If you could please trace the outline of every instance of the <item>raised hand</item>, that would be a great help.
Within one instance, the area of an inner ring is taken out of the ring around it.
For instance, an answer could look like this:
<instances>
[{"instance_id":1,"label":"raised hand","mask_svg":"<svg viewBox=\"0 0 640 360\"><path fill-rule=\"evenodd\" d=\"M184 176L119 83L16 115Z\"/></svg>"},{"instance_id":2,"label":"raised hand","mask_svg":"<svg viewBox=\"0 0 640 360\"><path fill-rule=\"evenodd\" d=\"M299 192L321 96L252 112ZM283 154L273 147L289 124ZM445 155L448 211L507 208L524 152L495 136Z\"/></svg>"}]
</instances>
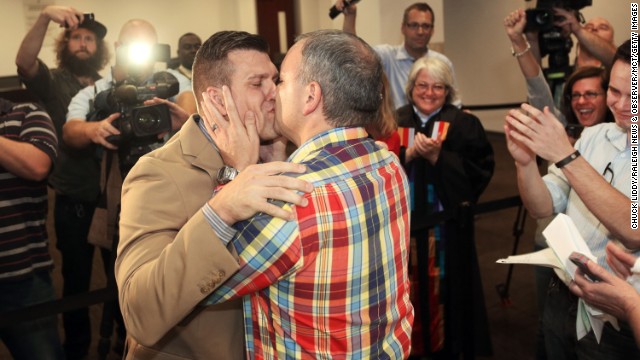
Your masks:
<instances>
[{"instance_id":1,"label":"raised hand","mask_svg":"<svg viewBox=\"0 0 640 360\"><path fill-rule=\"evenodd\" d=\"M510 13L503 21L506 33L511 40L514 41L521 39L526 25L526 15L524 9L519 9Z\"/></svg>"},{"instance_id":2,"label":"raised hand","mask_svg":"<svg viewBox=\"0 0 640 360\"><path fill-rule=\"evenodd\" d=\"M71 30L75 29L81 24L84 19L83 13L75 9L76 8L66 6L50 5L43 10L43 14L47 16L50 20L56 23L60 24L60 27L65 27Z\"/></svg>"}]
</instances>

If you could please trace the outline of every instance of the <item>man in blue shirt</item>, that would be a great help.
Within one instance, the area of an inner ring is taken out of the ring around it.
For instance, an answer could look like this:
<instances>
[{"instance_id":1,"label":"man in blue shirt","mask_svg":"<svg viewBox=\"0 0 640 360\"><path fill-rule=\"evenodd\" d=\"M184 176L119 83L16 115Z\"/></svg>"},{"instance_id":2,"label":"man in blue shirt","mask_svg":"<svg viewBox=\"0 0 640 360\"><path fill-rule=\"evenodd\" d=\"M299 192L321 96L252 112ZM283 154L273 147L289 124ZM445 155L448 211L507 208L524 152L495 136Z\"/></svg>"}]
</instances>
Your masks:
<instances>
[{"instance_id":1,"label":"man in blue shirt","mask_svg":"<svg viewBox=\"0 0 640 360\"><path fill-rule=\"evenodd\" d=\"M410 69L416 59L424 56L436 57L444 61L453 69L452 62L444 55L427 47L434 32L434 24L435 18L432 8L426 3L414 3L405 9L401 29L404 39L404 43L397 45L381 44L372 47L381 58L383 67L390 84L394 104L396 109L409 103L405 95L405 89ZM343 11L344 17L343 30L350 33L355 34L356 5L345 7L344 0L338 0L335 5L337 9ZM459 107L462 101L458 100L453 104ZM457 83L454 73L454 84Z\"/></svg>"}]
</instances>

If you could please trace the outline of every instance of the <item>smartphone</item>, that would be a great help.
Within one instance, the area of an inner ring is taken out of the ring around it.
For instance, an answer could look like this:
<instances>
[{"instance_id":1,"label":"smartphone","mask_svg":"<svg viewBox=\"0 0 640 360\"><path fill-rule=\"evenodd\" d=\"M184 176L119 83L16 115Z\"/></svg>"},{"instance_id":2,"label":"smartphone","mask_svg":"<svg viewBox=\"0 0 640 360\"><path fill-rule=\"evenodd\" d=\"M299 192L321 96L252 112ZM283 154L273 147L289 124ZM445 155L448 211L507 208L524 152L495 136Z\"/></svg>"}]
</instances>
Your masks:
<instances>
[{"instance_id":1,"label":"smartphone","mask_svg":"<svg viewBox=\"0 0 640 360\"><path fill-rule=\"evenodd\" d=\"M601 279L595 275L588 269L587 264L588 258L583 254L576 252L571 252L573 253L569 256L569 260L573 262L589 279L595 282L601 281Z\"/></svg>"}]
</instances>

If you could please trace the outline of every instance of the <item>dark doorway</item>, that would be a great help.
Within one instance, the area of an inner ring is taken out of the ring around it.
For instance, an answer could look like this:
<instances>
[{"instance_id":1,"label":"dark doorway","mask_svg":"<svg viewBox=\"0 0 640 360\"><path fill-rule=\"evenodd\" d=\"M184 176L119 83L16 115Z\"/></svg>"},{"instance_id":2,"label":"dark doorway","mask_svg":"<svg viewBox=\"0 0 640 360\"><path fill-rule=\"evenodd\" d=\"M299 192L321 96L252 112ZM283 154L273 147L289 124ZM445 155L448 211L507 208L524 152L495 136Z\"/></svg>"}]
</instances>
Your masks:
<instances>
[{"instance_id":1,"label":"dark doorway","mask_svg":"<svg viewBox=\"0 0 640 360\"><path fill-rule=\"evenodd\" d=\"M256 0L257 19L258 27L258 34L266 38L270 46L272 60L273 58L275 63L282 57L281 52L283 53L293 44L295 31L294 26L294 0ZM281 48L281 42L286 48Z\"/></svg>"}]
</instances>

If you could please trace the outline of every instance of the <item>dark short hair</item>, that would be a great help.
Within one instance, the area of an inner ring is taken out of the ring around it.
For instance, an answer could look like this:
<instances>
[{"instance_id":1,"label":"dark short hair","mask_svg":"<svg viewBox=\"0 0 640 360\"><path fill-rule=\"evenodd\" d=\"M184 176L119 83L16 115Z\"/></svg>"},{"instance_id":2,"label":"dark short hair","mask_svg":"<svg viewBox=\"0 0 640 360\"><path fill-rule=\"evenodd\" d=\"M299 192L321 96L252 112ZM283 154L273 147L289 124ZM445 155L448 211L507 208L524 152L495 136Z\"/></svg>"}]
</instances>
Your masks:
<instances>
[{"instance_id":1,"label":"dark short hair","mask_svg":"<svg viewBox=\"0 0 640 360\"><path fill-rule=\"evenodd\" d=\"M178 41L178 45L179 47L184 38L190 36L194 36L200 39L199 36L194 33L190 32L187 32L179 37Z\"/></svg>"},{"instance_id":2,"label":"dark short hair","mask_svg":"<svg viewBox=\"0 0 640 360\"><path fill-rule=\"evenodd\" d=\"M221 31L214 34L205 41L196 53L193 68L193 88L196 98L200 101L202 92L204 92L208 86L213 86L220 87L224 85L229 85L231 74L233 70L228 61L228 54L233 51L238 50L253 50L267 54L269 54L269 46L265 39L261 36L242 31Z\"/></svg>"},{"instance_id":3,"label":"dark short hair","mask_svg":"<svg viewBox=\"0 0 640 360\"><path fill-rule=\"evenodd\" d=\"M631 63L631 39L629 39L619 46L614 56L613 63L614 63L619 60L629 64Z\"/></svg>"},{"instance_id":4,"label":"dark short hair","mask_svg":"<svg viewBox=\"0 0 640 360\"><path fill-rule=\"evenodd\" d=\"M337 127L364 126L377 120L382 100L383 80L383 69L380 61L374 50L365 42L357 36L336 30L320 30L299 36L295 42L303 41L301 49L302 58L297 76L300 83L305 85L313 81L319 83L324 98L323 112L329 123Z\"/></svg>"},{"instance_id":5,"label":"dark short hair","mask_svg":"<svg viewBox=\"0 0 640 360\"><path fill-rule=\"evenodd\" d=\"M571 95L573 91L573 86L580 80L590 78L598 78L600 83L601 90L606 94L608 87L609 80L608 71L604 68L592 66L578 67L567 79L564 86L562 94L561 110L569 124L580 124L571 106ZM604 122L613 122L614 118L612 112L607 108L605 114L605 118Z\"/></svg>"},{"instance_id":6,"label":"dark short hair","mask_svg":"<svg viewBox=\"0 0 640 360\"><path fill-rule=\"evenodd\" d=\"M407 24L408 20L409 12L413 10L417 10L423 12L428 12L432 15L432 20L435 24L435 17L434 13L432 9L428 4L423 2L418 2L420 3L415 3L406 8L403 15L403 23Z\"/></svg>"}]
</instances>

